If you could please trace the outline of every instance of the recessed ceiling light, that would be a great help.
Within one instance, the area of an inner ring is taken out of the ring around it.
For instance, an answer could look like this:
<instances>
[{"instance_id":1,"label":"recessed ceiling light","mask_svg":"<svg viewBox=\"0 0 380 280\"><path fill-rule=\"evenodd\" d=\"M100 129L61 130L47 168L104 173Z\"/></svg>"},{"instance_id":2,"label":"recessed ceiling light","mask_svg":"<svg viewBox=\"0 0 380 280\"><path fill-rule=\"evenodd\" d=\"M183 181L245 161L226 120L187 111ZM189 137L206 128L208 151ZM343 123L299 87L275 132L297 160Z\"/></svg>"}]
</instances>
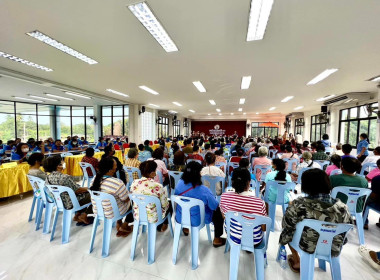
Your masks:
<instances>
[{"instance_id":1,"label":"recessed ceiling light","mask_svg":"<svg viewBox=\"0 0 380 280\"><path fill-rule=\"evenodd\" d=\"M160 106L153 104L149 104L149 105L154 107L159 108Z\"/></svg>"},{"instance_id":2,"label":"recessed ceiling light","mask_svg":"<svg viewBox=\"0 0 380 280\"><path fill-rule=\"evenodd\" d=\"M239 102L239 104L244 104L245 102L245 98L241 98Z\"/></svg>"},{"instance_id":3,"label":"recessed ceiling light","mask_svg":"<svg viewBox=\"0 0 380 280\"><path fill-rule=\"evenodd\" d=\"M177 102L172 102L173 104L178 106L182 106L183 105Z\"/></svg>"},{"instance_id":4,"label":"recessed ceiling light","mask_svg":"<svg viewBox=\"0 0 380 280\"><path fill-rule=\"evenodd\" d=\"M335 96L335 94L333 95L328 95L324 97L317 99L316 101L320 102L323 101L327 100Z\"/></svg>"},{"instance_id":5,"label":"recessed ceiling light","mask_svg":"<svg viewBox=\"0 0 380 280\"><path fill-rule=\"evenodd\" d=\"M52 101L56 102L60 100L58 100L49 98L43 97L32 95L29 94L30 97L44 100Z\"/></svg>"},{"instance_id":6,"label":"recessed ceiling light","mask_svg":"<svg viewBox=\"0 0 380 280\"><path fill-rule=\"evenodd\" d=\"M269 111L272 111L276 109L276 107L273 107L269 108Z\"/></svg>"},{"instance_id":7,"label":"recessed ceiling light","mask_svg":"<svg viewBox=\"0 0 380 280\"><path fill-rule=\"evenodd\" d=\"M234 113L231 113L231 115L234 115Z\"/></svg>"},{"instance_id":8,"label":"recessed ceiling light","mask_svg":"<svg viewBox=\"0 0 380 280\"><path fill-rule=\"evenodd\" d=\"M194 81L193 83L196 88L197 88L199 92L203 93L207 91L206 90L200 81Z\"/></svg>"},{"instance_id":9,"label":"recessed ceiling light","mask_svg":"<svg viewBox=\"0 0 380 280\"><path fill-rule=\"evenodd\" d=\"M217 112L221 112L221 110L220 109L216 109Z\"/></svg>"},{"instance_id":10,"label":"recessed ceiling light","mask_svg":"<svg viewBox=\"0 0 380 280\"><path fill-rule=\"evenodd\" d=\"M245 111L243 114L244 115L246 115Z\"/></svg>"},{"instance_id":11,"label":"recessed ceiling light","mask_svg":"<svg viewBox=\"0 0 380 280\"><path fill-rule=\"evenodd\" d=\"M164 49L167 52L171 52L178 51L177 47L168 34L156 17L145 2L142 2L128 6L129 9L137 18L149 32Z\"/></svg>"},{"instance_id":12,"label":"recessed ceiling light","mask_svg":"<svg viewBox=\"0 0 380 280\"><path fill-rule=\"evenodd\" d=\"M37 100L21 97L12 96L16 99L28 101L31 102L29 101L39 103L43 103L45 102L41 100Z\"/></svg>"},{"instance_id":13,"label":"recessed ceiling light","mask_svg":"<svg viewBox=\"0 0 380 280\"><path fill-rule=\"evenodd\" d=\"M207 114L209 116L212 114Z\"/></svg>"},{"instance_id":14,"label":"recessed ceiling light","mask_svg":"<svg viewBox=\"0 0 380 280\"><path fill-rule=\"evenodd\" d=\"M25 33L28 35L61 51L78 59L89 64L97 64L98 62L75 50L63 44L48 36L37 30L31 32Z\"/></svg>"},{"instance_id":15,"label":"recessed ceiling light","mask_svg":"<svg viewBox=\"0 0 380 280\"><path fill-rule=\"evenodd\" d=\"M212 105L216 105L215 101L213 100L209 100L210 104Z\"/></svg>"},{"instance_id":16,"label":"recessed ceiling light","mask_svg":"<svg viewBox=\"0 0 380 280\"><path fill-rule=\"evenodd\" d=\"M369 81L375 82L379 82L380 80L380 76L375 76L377 77L374 77L368 80Z\"/></svg>"},{"instance_id":17,"label":"recessed ceiling light","mask_svg":"<svg viewBox=\"0 0 380 280\"><path fill-rule=\"evenodd\" d=\"M221 113L217 114L220 116L223 114Z\"/></svg>"},{"instance_id":18,"label":"recessed ceiling light","mask_svg":"<svg viewBox=\"0 0 380 280\"><path fill-rule=\"evenodd\" d=\"M73 101L76 99L74 99L61 96L53 95L54 94L45 93L45 95L56 98L61 99Z\"/></svg>"},{"instance_id":19,"label":"recessed ceiling light","mask_svg":"<svg viewBox=\"0 0 380 280\"><path fill-rule=\"evenodd\" d=\"M3 52L0 51L0 57L3 57L11 60L17 62L42 70L49 72L54 70L47 67L43 66L40 65L29 61L12 55L7 53Z\"/></svg>"},{"instance_id":20,"label":"recessed ceiling light","mask_svg":"<svg viewBox=\"0 0 380 280\"><path fill-rule=\"evenodd\" d=\"M173 114L177 114L178 112L173 110L169 110L168 112Z\"/></svg>"},{"instance_id":21,"label":"recessed ceiling light","mask_svg":"<svg viewBox=\"0 0 380 280\"><path fill-rule=\"evenodd\" d=\"M239 112L243 112L241 111L244 109L240 108L238 110Z\"/></svg>"},{"instance_id":22,"label":"recessed ceiling light","mask_svg":"<svg viewBox=\"0 0 380 280\"><path fill-rule=\"evenodd\" d=\"M307 85L313 85L325 79L332 74L337 71L339 70L334 68L332 69L327 69L321 73L317 76L307 83Z\"/></svg>"},{"instance_id":23,"label":"recessed ceiling light","mask_svg":"<svg viewBox=\"0 0 380 280\"><path fill-rule=\"evenodd\" d=\"M139 86L139 88L150 93L154 95L158 95L160 94L156 91L144 85L143 86Z\"/></svg>"},{"instance_id":24,"label":"recessed ceiling light","mask_svg":"<svg viewBox=\"0 0 380 280\"><path fill-rule=\"evenodd\" d=\"M295 97L293 96L288 96L286 97L282 100L280 101L283 103L287 102Z\"/></svg>"},{"instance_id":25,"label":"recessed ceiling light","mask_svg":"<svg viewBox=\"0 0 380 280\"><path fill-rule=\"evenodd\" d=\"M106 89L106 91L116 94L121 96L128 97L130 97L126 94L112 89Z\"/></svg>"},{"instance_id":26,"label":"recessed ceiling light","mask_svg":"<svg viewBox=\"0 0 380 280\"><path fill-rule=\"evenodd\" d=\"M256 112L256 115L260 114L258 113L260 112Z\"/></svg>"},{"instance_id":27,"label":"recessed ceiling light","mask_svg":"<svg viewBox=\"0 0 380 280\"><path fill-rule=\"evenodd\" d=\"M64 91L65 94L69 95L74 96L85 99L93 99L90 97L79 94L67 91Z\"/></svg>"},{"instance_id":28,"label":"recessed ceiling light","mask_svg":"<svg viewBox=\"0 0 380 280\"><path fill-rule=\"evenodd\" d=\"M190 109L189 110L190 112L195 113L195 111Z\"/></svg>"},{"instance_id":29,"label":"recessed ceiling light","mask_svg":"<svg viewBox=\"0 0 380 280\"><path fill-rule=\"evenodd\" d=\"M305 107L303 106L299 106L293 109L295 110L299 110Z\"/></svg>"},{"instance_id":30,"label":"recessed ceiling light","mask_svg":"<svg viewBox=\"0 0 380 280\"><path fill-rule=\"evenodd\" d=\"M241 85L241 89L244 90L248 89L250 87L251 77L252 76L243 76L242 78Z\"/></svg>"},{"instance_id":31,"label":"recessed ceiling light","mask_svg":"<svg viewBox=\"0 0 380 280\"><path fill-rule=\"evenodd\" d=\"M251 3L249 18L247 37L246 40L249 41L258 40L262 40L264 36L266 28L269 18L274 0L252 0Z\"/></svg>"}]
</instances>

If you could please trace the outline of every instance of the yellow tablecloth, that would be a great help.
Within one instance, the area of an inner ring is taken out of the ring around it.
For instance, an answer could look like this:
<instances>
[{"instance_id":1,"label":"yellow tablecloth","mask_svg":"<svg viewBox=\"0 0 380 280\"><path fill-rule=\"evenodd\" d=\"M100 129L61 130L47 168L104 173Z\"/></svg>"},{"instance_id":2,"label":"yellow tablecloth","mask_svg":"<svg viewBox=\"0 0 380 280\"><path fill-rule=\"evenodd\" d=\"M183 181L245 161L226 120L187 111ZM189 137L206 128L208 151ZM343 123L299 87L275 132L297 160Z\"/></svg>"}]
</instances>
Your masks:
<instances>
[{"instance_id":1,"label":"yellow tablecloth","mask_svg":"<svg viewBox=\"0 0 380 280\"><path fill-rule=\"evenodd\" d=\"M170 143L166 143L166 147L169 151L170 149L172 144Z\"/></svg>"},{"instance_id":2,"label":"yellow tablecloth","mask_svg":"<svg viewBox=\"0 0 380 280\"><path fill-rule=\"evenodd\" d=\"M151 147L153 151L159 147L161 146L159 144L155 144L152 146Z\"/></svg>"},{"instance_id":3,"label":"yellow tablecloth","mask_svg":"<svg viewBox=\"0 0 380 280\"><path fill-rule=\"evenodd\" d=\"M13 162L11 163L6 163L0 166L0 198L13 196L22 193L33 190L31 185L26 175L29 170L29 165L26 163L18 164Z\"/></svg>"}]
</instances>

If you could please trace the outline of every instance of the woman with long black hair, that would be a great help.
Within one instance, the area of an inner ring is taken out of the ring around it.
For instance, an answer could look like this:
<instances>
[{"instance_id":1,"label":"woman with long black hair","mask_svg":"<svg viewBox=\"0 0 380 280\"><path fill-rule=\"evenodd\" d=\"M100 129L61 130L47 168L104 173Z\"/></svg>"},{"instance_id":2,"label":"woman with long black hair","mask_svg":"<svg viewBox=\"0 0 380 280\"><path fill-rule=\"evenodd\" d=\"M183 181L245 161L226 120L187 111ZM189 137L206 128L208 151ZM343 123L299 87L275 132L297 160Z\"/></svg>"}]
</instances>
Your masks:
<instances>
[{"instance_id":1,"label":"woman with long black hair","mask_svg":"<svg viewBox=\"0 0 380 280\"><path fill-rule=\"evenodd\" d=\"M104 154L102 155L102 159L108 157L112 157L110 158L114 159L117 164L117 171L119 175L119 179L123 181L124 184L128 183L127 182L125 172L123 168L123 165L118 158L113 155L115 155L115 151L114 147L112 143L109 143L104 149ZM117 175L115 172L114 177L117 177Z\"/></svg>"},{"instance_id":2,"label":"woman with long black hair","mask_svg":"<svg viewBox=\"0 0 380 280\"><path fill-rule=\"evenodd\" d=\"M286 169L286 162L281 159L274 159L272 162L272 167L274 171L267 173L265 180L266 185L269 181L274 181L291 182L291 176L285 171ZM272 187L269 191L268 198L271 202L275 202L277 198L277 189L273 188ZM289 192L288 191L285 195L285 202L289 202L290 198Z\"/></svg>"}]
</instances>

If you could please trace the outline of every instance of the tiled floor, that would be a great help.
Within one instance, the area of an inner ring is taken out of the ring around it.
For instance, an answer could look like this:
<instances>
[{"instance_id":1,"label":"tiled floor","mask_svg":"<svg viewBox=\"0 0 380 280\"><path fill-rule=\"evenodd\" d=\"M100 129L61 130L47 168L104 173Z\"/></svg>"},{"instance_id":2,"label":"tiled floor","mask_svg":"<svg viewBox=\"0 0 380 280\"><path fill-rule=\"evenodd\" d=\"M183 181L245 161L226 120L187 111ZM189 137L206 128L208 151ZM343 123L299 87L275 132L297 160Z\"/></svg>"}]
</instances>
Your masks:
<instances>
[{"instance_id":1,"label":"tiled floor","mask_svg":"<svg viewBox=\"0 0 380 280\"><path fill-rule=\"evenodd\" d=\"M182 236L177 264L173 265L171 260L172 248L172 239L169 232L157 233L156 252L156 262L151 265L147 265L146 247L146 235L141 235L136 251L135 261L130 261L131 236L124 238L116 238L114 230L111 241L110 256L104 259L101 256L102 226L99 226L93 254L88 253L91 227L77 227L73 224L69 244L61 245L61 226L58 227L56 237L53 242L49 242L50 235L43 235L42 230L34 231L34 220L28 224L27 220L32 199L30 195L26 195L21 201L18 196L12 200L0 202L0 280L7 279L131 279L171 279L175 280L208 279L216 279L221 280L228 279L229 267L229 254L224 254L224 248L215 249L208 243L205 228L201 233L199 260L199 266L197 270L191 270L190 249L190 238ZM342 280L371 280L380 279L380 273L369 267L357 252L358 244L357 231L353 230L349 236L349 242L344 248L341 257ZM288 268L283 270L275 260L278 245L279 230L281 213L278 207L276 231L271 234L268 255L268 266L266 270L266 279L299 279L299 275L295 274ZM255 279L254 272L254 257L243 252L240 257L239 274L239 279ZM380 250L380 229L374 225L378 217L375 213L371 213L370 220L370 230L365 232L367 245L373 249ZM316 268L315 279L331 279L329 271L324 272Z\"/></svg>"}]
</instances>

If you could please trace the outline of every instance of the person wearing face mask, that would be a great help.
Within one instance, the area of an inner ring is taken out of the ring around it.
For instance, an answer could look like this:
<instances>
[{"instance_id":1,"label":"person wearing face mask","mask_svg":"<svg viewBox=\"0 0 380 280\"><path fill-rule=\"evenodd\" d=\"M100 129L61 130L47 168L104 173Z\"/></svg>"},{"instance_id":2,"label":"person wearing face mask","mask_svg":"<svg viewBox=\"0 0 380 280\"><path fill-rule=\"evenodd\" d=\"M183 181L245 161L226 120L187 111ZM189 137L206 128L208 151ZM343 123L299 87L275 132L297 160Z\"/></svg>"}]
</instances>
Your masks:
<instances>
[{"instance_id":1,"label":"person wearing face mask","mask_svg":"<svg viewBox=\"0 0 380 280\"><path fill-rule=\"evenodd\" d=\"M69 141L68 145L68 149L69 151L76 150L81 150L81 146L80 148L77 137L73 137L71 141Z\"/></svg>"},{"instance_id":2,"label":"person wearing face mask","mask_svg":"<svg viewBox=\"0 0 380 280\"><path fill-rule=\"evenodd\" d=\"M52 147L52 151L55 152L63 152L68 150L62 145L62 143L60 139L59 140L58 138L55 142L55 143Z\"/></svg>"},{"instance_id":3,"label":"person wearing face mask","mask_svg":"<svg viewBox=\"0 0 380 280\"><path fill-rule=\"evenodd\" d=\"M34 147L32 151L35 152L41 153L45 153L46 152L45 150L45 146L42 141L36 141Z\"/></svg>"},{"instance_id":4,"label":"person wearing face mask","mask_svg":"<svg viewBox=\"0 0 380 280\"><path fill-rule=\"evenodd\" d=\"M125 172L123 168L123 165L118 158L114 156L115 154L115 150L112 143L111 143L105 147L104 150L104 154L102 155L102 159L107 157L111 157L115 160L117 164L117 168L116 172L114 176L116 178L118 178L123 181L124 184L128 183L127 182Z\"/></svg>"},{"instance_id":5,"label":"person wearing face mask","mask_svg":"<svg viewBox=\"0 0 380 280\"><path fill-rule=\"evenodd\" d=\"M29 151L29 147L28 144L24 143L21 143L17 146L16 151L16 152L12 154L11 159L11 160L16 161L17 161L20 163L26 161L26 156Z\"/></svg>"},{"instance_id":6,"label":"person wearing face mask","mask_svg":"<svg viewBox=\"0 0 380 280\"><path fill-rule=\"evenodd\" d=\"M63 162L61 156L57 155L46 158L43 162L43 167L45 171L49 173L46 178L45 183L49 185L58 185L68 187L74 191L80 205L83 205L91 202L91 197L89 193L86 188L79 187L75 182L72 176L62 173L65 168L65 162ZM87 225L93 223L93 219L86 216L93 213L91 204L90 206L77 212L74 217L74 221L78 222L77 226L78 225ZM68 194L63 193L61 197L65 208L68 209L72 209L73 205L71 200ZM48 195L53 198L52 194Z\"/></svg>"}]
</instances>

